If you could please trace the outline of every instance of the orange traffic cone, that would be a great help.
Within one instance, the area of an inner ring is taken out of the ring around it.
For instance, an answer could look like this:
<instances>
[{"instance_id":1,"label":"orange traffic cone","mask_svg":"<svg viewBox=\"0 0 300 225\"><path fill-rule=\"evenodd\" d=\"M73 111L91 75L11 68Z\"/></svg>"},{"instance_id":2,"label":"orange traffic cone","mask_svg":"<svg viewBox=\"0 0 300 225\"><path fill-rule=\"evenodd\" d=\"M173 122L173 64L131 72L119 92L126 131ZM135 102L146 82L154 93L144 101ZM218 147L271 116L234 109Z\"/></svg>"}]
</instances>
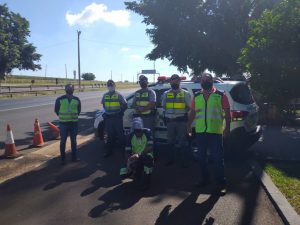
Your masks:
<instances>
[{"instance_id":1,"label":"orange traffic cone","mask_svg":"<svg viewBox=\"0 0 300 225\"><path fill-rule=\"evenodd\" d=\"M44 145L44 141L43 138L42 133L38 119L36 117L34 125L34 130L33 145L35 147L42 147Z\"/></svg>"},{"instance_id":2,"label":"orange traffic cone","mask_svg":"<svg viewBox=\"0 0 300 225\"><path fill-rule=\"evenodd\" d=\"M50 122L48 122L48 124L50 127L52 131L53 137L53 139L59 139L60 137L60 132L59 128L52 123Z\"/></svg>"},{"instance_id":3,"label":"orange traffic cone","mask_svg":"<svg viewBox=\"0 0 300 225\"><path fill-rule=\"evenodd\" d=\"M12 131L9 124L7 126L7 135L5 143L5 150L4 157L7 158L15 158L19 156L20 155L16 149L16 148Z\"/></svg>"}]
</instances>

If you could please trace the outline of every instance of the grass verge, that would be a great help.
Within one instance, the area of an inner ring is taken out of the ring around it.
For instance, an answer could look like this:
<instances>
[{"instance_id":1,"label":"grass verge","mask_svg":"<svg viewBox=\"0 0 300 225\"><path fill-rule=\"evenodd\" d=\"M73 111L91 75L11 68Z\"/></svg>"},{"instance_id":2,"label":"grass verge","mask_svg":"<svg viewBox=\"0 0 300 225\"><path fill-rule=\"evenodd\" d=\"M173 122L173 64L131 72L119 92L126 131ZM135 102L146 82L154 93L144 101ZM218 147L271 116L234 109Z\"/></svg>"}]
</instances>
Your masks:
<instances>
[{"instance_id":1,"label":"grass verge","mask_svg":"<svg viewBox=\"0 0 300 225\"><path fill-rule=\"evenodd\" d=\"M17 99L26 97L39 96L43 96L59 94L63 94L66 92L63 90L50 90L48 91L37 91L27 92L21 93L23 92L17 93L3 93L0 95L0 99ZM140 87L136 84L118 84L117 89L122 89L137 88ZM107 90L106 87L100 87L102 88L84 89L83 88L82 92L86 92L103 91ZM78 90L75 89L74 94L78 93Z\"/></svg>"},{"instance_id":2,"label":"grass verge","mask_svg":"<svg viewBox=\"0 0 300 225\"><path fill-rule=\"evenodd\" d=\"M300 163L298 162L267 162L264 168L265 172L269 175L274 183L284 195L295 210L300 216Z\"/></svg>"}]
</instances>

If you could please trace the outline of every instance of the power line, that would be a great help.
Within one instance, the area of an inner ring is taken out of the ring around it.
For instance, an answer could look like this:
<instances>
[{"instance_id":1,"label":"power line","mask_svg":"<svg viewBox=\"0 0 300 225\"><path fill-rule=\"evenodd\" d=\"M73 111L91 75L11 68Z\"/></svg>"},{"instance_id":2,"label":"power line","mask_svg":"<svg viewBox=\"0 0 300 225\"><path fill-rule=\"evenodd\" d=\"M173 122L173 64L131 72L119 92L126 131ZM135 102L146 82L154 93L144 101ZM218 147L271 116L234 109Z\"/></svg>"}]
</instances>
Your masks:
<instances>
[{"instance_id":1,"label":"power line","mask_svg":"<svg viewBox=\"0 0 300 225\"><path fill-rule=\"evenodd\" d=\"M80 39L84 41L92 42L100 44L105 44L118 46L122 46L126 45L124 46L139 47L153 47L149 45L142 45L134 44L122 43L112 42L100 41L94 40L84 39Z\"/></svg>"},{"instance_id":2,"label":"power line","mask_svg":"<svg viewBox=\"0 0 300 225\"><path fill-rule=\"evenodd\" d=\"M76 41L76 39L72 39L72 40L61 42L60 42L50 45L42 47L39 47L39 49L45 49L54 47L66 44L71 43Z\"/></svg>"}]
</instances>

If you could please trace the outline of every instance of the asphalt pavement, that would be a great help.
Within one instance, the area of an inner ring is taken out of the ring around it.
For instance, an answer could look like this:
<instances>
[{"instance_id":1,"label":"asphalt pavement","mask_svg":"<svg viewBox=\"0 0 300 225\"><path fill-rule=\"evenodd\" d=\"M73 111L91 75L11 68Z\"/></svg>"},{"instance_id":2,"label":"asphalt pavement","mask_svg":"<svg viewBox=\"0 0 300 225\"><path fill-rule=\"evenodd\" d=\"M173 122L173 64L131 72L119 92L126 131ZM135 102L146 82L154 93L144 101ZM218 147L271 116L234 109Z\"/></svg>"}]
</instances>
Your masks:
<instances>
[{"instance_id":1,"label":"asphalt pavement","mask_svg":"<svg viewBox=\"0 0 300 225\"><path fill-rule=\"evenodd\" d=\"M6 136L6 125L10 124L13 131L14 137L18 150L23 153L29 152L35 150L29 147L32 143L34 124L35 118L38 118L42 129L44 140L47 142L51 140L51 131L47 123L48 122L53 122L54 124L58 124L58 119L54 111L54 105L56 98L61 95L50 95L52 96L35 97L31 97L19 99L12 99L0 100L0 155L3 155L4 144ZM82 105L82 112L80 115L79 132L89 128L93 127L94 118L96 110L100 109L101 107L100 101L104 92L103 90L98 92L86 92L74 93L81 99ZM134 89L122 89L119 91L126 96L130 93L132 93Z\"/></svg>"},{"instance_id":2,"label":"asphalt pavement","mask_svg":"<svg viewBox=\"0 0 300 225\"><path fill-rule=\"evenodd\" d=\"M139 191L134 183L130 179L123 182L119 179L119 170L123 162L120 152L116 149L110 158L102 158L103 145L100 141L93 139L79 147L79 156L82 162L76 163L69 163L65 166L61 166L58 158L53 158L34 170L16 178L5 182L0 185L0 224L11 225L19 224L26 225L38 224L42 225L79 224L132 225L166 225L233 224L268 224L272 225L283 224L281 219L258 180L248 165L248 154L226 155L226 173L228 184L228 192L223 198L213 193L213 184L204 189L199 189L194 186L198 176L198 167L196 162L191 161L189 168L182 169L179 163L169 167L164 167L165 155L165 149L161 147L159 156L155 166L151 188L144 192Z\"/></svg>"}]
</instances>

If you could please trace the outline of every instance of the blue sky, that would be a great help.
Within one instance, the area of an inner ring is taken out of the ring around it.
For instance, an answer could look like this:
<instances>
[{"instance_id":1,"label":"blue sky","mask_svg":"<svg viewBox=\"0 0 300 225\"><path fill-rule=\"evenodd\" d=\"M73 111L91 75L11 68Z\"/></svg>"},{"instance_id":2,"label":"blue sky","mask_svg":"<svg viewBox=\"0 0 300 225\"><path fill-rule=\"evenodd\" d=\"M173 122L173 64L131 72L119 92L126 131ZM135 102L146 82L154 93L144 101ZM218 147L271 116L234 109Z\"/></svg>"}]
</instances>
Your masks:
<instances>
[{"instance_id":1,"label":"blue sky","mask_svg":"<svg viewBox=\"0 0 300 225\"><path fill-rule=\"evenodd\" d=\"M65 67L67 69L67 77L73 77L73 71L77 69L77 30L81 30L80 41L81 63L81 73L90 72L94 73L98 80L105 80L109 79L112 71L112 76L115 81L136 79L136 75L142 70L153 69L154 65L153 61L146 60L145 55L150 52L153 47L148 37L145 33L146 25L141 22L143 18L130 11L125 10L124 0L99 0L95 1L87 0L10 0L5 1L0 0L1 4L6 3L9 9L14 12L19 13L29 21L31 34L28 40L37 47L37 52L43 55L40 62L42 69L38 71L22 71L14 70L13 74L46 76L49 77L66 77ZM156 60L155 67L160 74L169 76L174 73L179 73L175 67L169 65L169 60Z\"/></svg>"}]
</instances>

